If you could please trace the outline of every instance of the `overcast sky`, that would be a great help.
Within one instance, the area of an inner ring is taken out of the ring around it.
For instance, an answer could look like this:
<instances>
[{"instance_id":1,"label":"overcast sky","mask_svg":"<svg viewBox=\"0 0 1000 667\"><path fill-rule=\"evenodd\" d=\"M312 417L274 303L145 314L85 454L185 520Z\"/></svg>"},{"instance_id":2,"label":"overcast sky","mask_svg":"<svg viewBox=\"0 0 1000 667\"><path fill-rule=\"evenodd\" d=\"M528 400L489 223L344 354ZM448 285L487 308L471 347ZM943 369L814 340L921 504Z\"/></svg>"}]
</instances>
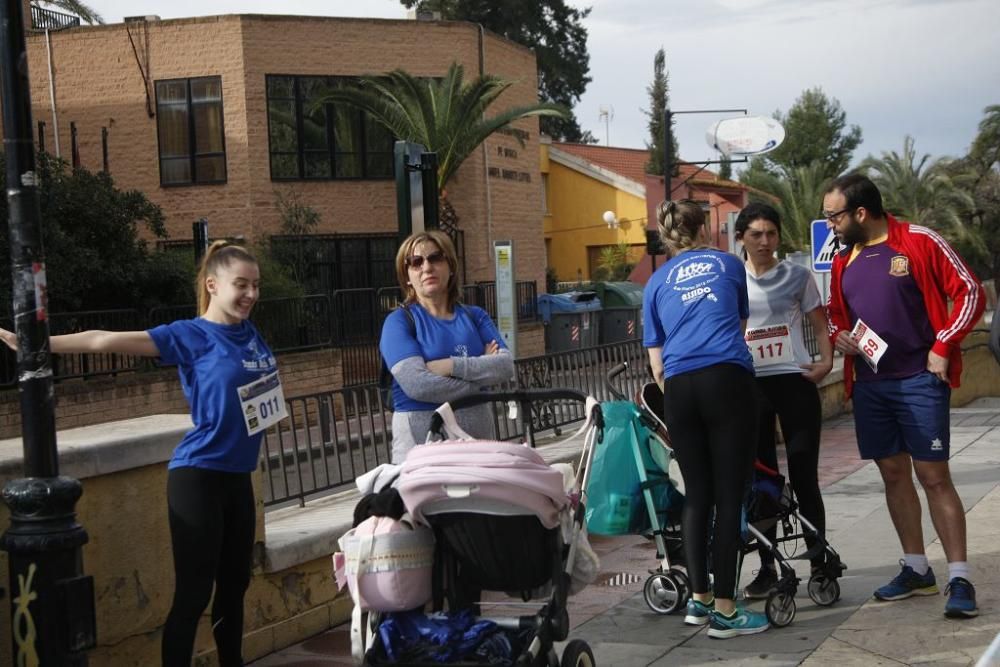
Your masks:
<instances>
[{"instance_id":1,"label":"overcast sky","mask_svg":"<svg viewBox=\"0 0 1000 667\"><path fill-rule=\"evenodd\" d=\"M662 45L666 50L672 109L747 108L751 114L770 114L777 109L787 110L804 89L819 86L843 105L849 122L861 126L865 139L854 160L889 150L901 151L905 134L915 136L917 153L958 156L966 152L987 104L1000 104L1000 0L702 0L695 2L672 0L570 0L570 5L594 8L586 21L592 81L575 111L581 125L605 143L606 133L600 109L614 109L609 125L610 145L642 148L648 135L645 115L654 54ZM155 14L163 18L235 13L264 13L405 18L406 10L395 0L94 0L89 3L109 22L120 22L125 15ZM698 161L714 157L704 141L704 131L717 116L680 116L676 130L683 160Z\"/></svg>"}]
</instances>

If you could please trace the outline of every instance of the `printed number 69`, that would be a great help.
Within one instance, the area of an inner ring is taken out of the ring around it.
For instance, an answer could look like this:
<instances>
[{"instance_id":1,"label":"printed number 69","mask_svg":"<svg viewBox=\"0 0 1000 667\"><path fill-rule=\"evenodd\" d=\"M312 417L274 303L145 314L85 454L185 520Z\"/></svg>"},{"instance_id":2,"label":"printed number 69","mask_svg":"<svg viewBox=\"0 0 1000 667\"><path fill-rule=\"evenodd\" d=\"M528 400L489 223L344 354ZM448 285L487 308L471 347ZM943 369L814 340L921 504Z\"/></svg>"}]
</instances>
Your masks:
<instances>
[{"instance_id":1,"label":"printed number 69","mask_svg":"<svg viewBox=\"0 0 1000 667\"><path fill-rule=\"evenodd\" d=\"M878 343L873 339L868 339L864 344L863 350L868 357L873 357L875 353L878 349Z\"/></svg>"}]
</instances>

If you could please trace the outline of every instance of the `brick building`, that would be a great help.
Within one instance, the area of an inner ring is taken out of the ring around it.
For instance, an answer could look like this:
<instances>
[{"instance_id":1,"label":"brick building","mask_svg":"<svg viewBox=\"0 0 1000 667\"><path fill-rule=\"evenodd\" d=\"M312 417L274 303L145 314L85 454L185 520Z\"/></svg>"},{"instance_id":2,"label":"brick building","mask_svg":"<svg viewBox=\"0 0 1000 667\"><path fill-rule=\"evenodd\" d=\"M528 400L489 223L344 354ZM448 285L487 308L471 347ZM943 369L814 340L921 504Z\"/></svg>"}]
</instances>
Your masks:
<instances>
[{"instance_id":1,"label":"brick building","mask_svg":"<svg viewBox=\"0 0 1000 667\"><path fill-rule=\"evenodd\" d=\"M498 109L537 101L537 68L533 51L464 22L249 15L230 15L174 20L145 19L110 25L75 27L50 33L28 32L28 51L36 141L53 154L57 143L63 158L93 171L107 169L120 188L141 190L164 210L171 239L190 240L192 222L205 216L212 238L243 237L249 241L281 231L275 197L293 192L322 216L317 234L395 232L397 222L392 165L392 137L353 109L311 106L316 90L351 77L402 68L417 76L442 76L454 60L465 66L467 80L484 71L516 82L495 104ZM544 283L538 119L526 119L492 137L466 161L447 189L464 231L467 281L493 279L491 241L510 238L516 242L516 278Z\"/></svg>"}]
</instances>

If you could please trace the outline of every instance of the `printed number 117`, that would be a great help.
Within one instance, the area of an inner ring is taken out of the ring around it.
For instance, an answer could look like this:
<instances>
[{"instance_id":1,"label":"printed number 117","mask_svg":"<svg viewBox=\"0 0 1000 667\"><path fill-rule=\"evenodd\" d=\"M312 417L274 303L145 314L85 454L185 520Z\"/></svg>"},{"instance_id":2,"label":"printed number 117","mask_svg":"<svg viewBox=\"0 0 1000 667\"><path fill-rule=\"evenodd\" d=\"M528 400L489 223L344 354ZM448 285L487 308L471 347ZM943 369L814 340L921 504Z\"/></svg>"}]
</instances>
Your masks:
<instances>
[{"instance_id":1,"label":"printed number 117","mask_svg":"<svg viewBox=\"0 0 1000 667\"><path fill-rule=\"evenodd\" d=\"M781 355L783 343L781 342L771 344L767 344L766 346L761 345L757 348L761 358L765 359L765 348L767 351L766 357L773 358ZM776 353L774 352L776 347Z\"/></svg>"}]
</instances>

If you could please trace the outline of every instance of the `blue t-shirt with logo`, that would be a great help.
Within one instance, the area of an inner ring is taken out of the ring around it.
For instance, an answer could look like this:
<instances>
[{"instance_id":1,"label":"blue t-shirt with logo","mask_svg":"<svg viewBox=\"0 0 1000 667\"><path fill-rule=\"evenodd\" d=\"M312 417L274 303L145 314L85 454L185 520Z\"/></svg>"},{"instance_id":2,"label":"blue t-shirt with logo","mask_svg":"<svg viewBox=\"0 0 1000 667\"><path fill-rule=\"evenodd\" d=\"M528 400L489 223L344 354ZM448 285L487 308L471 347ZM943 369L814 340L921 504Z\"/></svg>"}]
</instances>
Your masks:
<instances>
[{"instance_id":1,"label":"blue t-shirt with logo","mask_svg":"<svg viewBox=\"0 0 1000 667\"><path fill-rule=\"evenodd\" d=\"M194 426L184 437L174 452L168 468L193 467L228 472L250 472L256 469L263 432L249 436L239 396L239 388L277 370L276 359L253 324L246 320L234 325L217 324L201 318L177 321L148 330L163 363L178 366L182 388L190 407Z\"/></svg>"},{"instance_id":2,"label":"blue t-shirt with logo","mask_svg":"<svg viewBox=\"0 0 1000 667\"><path fill-rule=\"evenodd\" d=\"M380 353L390 369L402 359L418 356L427 361L438 360L456 356L483 356L487 344L494 339L501 348L507 349L503 339L489 315L481 308L474 306L457 305L452 319L440 319L433 316L417 303L410 303L406 307L413 318L412 325L402 308L398 308L387 316L383 326L380 343ZM405 394L394 377L392 388L394 409L399 412L436 410L440 405L414 400Z\"/></svg>"},{"instance_id":3,"label":"blue t-shirt with logo","mask_svg":"<svg viewBox=\"0 0 1000 667\"><path fill-rule=\"evenodd\" d=\"M742 262L734 255L713 249L684 251L656 270L648 282L643 292L644 326L643 344L647 347L662 347L665 378L722 363L738 364L753 373L753 363L741 329L741 320L749 318L749 305L745 270Z\"/></svg>"}]
</instances>

